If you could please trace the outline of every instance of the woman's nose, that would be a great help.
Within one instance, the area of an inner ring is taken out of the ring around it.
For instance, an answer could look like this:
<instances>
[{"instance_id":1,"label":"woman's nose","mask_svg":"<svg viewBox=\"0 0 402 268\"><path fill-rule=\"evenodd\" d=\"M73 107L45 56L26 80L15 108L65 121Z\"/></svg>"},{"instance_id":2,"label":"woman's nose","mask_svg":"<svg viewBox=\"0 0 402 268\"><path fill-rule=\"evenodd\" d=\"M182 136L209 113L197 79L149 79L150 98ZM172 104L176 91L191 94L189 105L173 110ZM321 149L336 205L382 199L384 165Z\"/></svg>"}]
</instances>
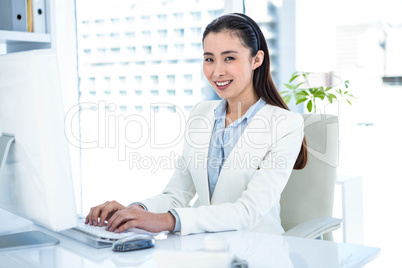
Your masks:
<instances>
[{"instance_id":1,"label":"woman's nose","mask_svg":"<svg viewBox=\"0 0 402 268\"><path fill-rule=\"evenodd\" d=\"M223 65L218 63L218 64L215 65L215 67L213 75L218 78L219 77L226 75L224 74L226 73Z\"/></svg>"}]
</instances>

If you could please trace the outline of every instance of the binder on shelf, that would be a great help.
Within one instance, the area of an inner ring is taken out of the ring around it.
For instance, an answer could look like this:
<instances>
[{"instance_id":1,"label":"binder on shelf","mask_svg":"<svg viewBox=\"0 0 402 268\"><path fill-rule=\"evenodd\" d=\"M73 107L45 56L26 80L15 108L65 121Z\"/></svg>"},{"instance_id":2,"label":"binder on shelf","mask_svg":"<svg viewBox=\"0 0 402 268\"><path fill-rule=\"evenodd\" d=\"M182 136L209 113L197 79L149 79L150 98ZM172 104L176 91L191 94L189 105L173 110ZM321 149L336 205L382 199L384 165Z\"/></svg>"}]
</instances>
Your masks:
<instances>
[{"instance_id":1,"label":"binder on shelf","mask_svg":"<svg viewBox=\"0 0 402 268\"><path fill-rule=\"evenodd\" d=\"M29 32L33 32L33 22L32 5L32 0L26 0L27 2L27 31Z\"/></svg>"},{"instance_id":2,"label":"binder on shelf","mask_svg":"<svg viewBox=\"0 0 402 268\"><path fill-rule=\"evenodd\" d=\"M0 0L1 4L0 13L0 30L18 31L22 31L26 32L28 29L27 5L27 0Z\"/></svg>"},{"instance_id":3,"label":"binder on shelf","mask_svg":"<svg viewBox=\"0 0 402 268\"><path fill-rule=\"evenodd\" d=\"M38 33L46 33L46 29L45 0L32 0L33 14L33 32Z\"/></svg>"}]
</instances>

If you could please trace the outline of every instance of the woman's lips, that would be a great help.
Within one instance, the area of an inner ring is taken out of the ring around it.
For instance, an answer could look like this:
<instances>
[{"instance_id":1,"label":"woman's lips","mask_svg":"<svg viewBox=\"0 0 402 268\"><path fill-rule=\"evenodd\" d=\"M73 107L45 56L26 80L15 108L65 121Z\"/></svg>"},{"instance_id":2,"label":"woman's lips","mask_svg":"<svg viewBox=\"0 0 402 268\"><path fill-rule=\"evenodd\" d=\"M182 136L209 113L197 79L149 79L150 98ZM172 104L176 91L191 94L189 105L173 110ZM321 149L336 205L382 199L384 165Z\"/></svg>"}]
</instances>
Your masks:
<instances>
[{"instance_id":1,"label":"woman's lips","mask_svg":"<svg viewBox=\"0 0 402 268\"><path fill-rule=\"evenodd\" d=\"M222 90L226 88L230 85L233 80L227 80L225 81L214 81L218 89Z\"/></svg>"}]
</instances>

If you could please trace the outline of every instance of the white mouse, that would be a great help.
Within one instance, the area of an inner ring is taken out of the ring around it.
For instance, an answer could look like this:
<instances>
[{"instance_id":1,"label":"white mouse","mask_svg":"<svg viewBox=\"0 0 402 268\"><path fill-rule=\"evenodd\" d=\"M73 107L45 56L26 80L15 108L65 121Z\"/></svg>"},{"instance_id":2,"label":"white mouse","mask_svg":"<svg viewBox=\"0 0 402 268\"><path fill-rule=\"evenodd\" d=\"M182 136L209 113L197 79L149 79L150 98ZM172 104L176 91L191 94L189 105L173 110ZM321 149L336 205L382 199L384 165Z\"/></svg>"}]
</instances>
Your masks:
<instances>
[{"instance_id":1,"label":"white mouse","mask_svg":"<svg viewBox=\"0 0 402 268\"><path fill-rule=\"evenodd\" d=\"M120 252L129 251L147 248L153 247L155 245L155 241L154 237L148 234L135 234L135 235L127 237L126 237L115 242L112 246L113 251L118 251Z\"/></svg>"}]
</instances>

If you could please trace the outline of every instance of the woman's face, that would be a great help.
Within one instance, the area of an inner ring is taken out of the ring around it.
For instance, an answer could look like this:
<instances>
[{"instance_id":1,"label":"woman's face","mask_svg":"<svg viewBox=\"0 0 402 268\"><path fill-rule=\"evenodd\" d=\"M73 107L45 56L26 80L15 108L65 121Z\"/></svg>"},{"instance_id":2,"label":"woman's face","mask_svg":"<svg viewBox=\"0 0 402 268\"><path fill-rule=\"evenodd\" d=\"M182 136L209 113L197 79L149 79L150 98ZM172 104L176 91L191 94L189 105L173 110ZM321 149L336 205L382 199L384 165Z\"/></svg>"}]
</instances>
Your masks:
<instances>
[{"instance_id":1,"label":"woman's face","mask_svg":"<svg viewBox=\"0 0 402 268\"><path fill-rule=\"evenodd\" d=\"M258 52L255 58L251 57L250 49L243 45L239 37L227 31L216 33L209 33L204 40L204 54L203 71L205 76L219 97L226 99L231 103L243 102L245 100L250 100L257 97L253 85L253 71L261 65L262 61Z\"/></svg>"}]
</instances>

